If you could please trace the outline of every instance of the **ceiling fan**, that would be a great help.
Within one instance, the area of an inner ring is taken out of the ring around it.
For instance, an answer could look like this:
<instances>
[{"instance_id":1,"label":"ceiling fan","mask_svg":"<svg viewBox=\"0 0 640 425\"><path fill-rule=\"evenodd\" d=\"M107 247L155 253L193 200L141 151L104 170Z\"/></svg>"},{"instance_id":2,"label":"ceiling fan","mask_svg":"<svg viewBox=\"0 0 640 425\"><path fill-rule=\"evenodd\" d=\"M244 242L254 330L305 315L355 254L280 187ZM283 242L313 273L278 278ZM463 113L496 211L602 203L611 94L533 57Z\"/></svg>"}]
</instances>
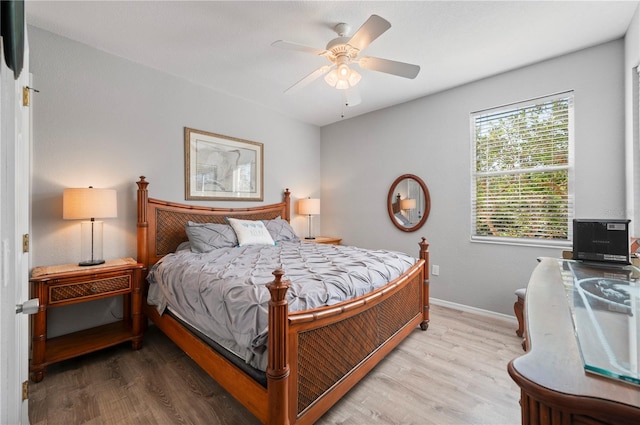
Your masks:
<instances>
[{"instance_id":1,"label":"ceiling fan","mask_svg":"<svg viewBox=\"0 0 640 425\"><path fill-rule=\"evenodd\" d=\"M299 89L309 84L321 76L325 75L325 80L329 85L338 89L350 91L361 80L361 74L349 66L355 64L364 69L376 71L412 79L416 77L420 70L419 66L402 62L367 56L358 55L372 42L392 26L388 21L374 14L364 23L352 37L348 36L350 29L349 25L344 23L337 24L334 28L339 36L329 42L324 50L281 40L275 41L272 46L290 50L300 51L326 57L330 63L315 70L284 91L285 93ZM348 107L359 103L359 96L355 95L355 100L347 103Z\"/></svg>"}]
</instances>

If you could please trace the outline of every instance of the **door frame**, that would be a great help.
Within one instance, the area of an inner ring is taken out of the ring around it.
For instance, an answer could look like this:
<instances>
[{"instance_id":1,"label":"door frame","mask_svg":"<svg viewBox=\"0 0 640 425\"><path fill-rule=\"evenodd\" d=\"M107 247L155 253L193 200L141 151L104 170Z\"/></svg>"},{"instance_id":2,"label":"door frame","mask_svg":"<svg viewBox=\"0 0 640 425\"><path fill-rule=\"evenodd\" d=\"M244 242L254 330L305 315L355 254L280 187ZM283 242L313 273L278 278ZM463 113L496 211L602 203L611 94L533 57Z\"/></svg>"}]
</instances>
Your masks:
<instances>
[{"instance_id":1,"label":"door frame","mask_svg":"<svg viewBox=\"0 0 640 425\"><path fill-rule=\"evenodd\" d=\"M28 424L28 397L23 397L25 383L28 389L29 342L29 316L16 313L16 306L26 301L29 297L29 284L30 254L28 249L23 249L23 236L30 234L31 160L31 107L23 105L23 88L30 85L28 42L25 29L24 65L18 79L14 81L14 74L0 57L0 126L1 130L0 143L0 166L3 170L0 174L0 202L3 207L0 213L0 330L1 337L0 348L0 423Z\"/></svg>"}]
</instances>

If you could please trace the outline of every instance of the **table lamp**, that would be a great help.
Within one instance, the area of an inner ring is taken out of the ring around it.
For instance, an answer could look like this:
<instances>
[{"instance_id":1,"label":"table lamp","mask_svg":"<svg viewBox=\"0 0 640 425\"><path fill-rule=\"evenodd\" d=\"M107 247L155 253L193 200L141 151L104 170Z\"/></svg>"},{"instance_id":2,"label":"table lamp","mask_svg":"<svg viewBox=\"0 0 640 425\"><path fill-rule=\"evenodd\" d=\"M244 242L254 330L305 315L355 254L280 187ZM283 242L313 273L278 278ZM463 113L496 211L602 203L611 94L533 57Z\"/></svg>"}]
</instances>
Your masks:
<instances>
[{"instance_id":1,"label":"table lamp","mask_svg":"<svg viewBox=\"0 0 640 425\"><path fill-rule=\"evenodd\" d=\"M81 257L82 261L77 264L81 266L92 266L104 263L102 238L103 234L103 222L94 220L98 218L108 218L117 217L117 194L115 189L99 189L91 187L87 188L69 188L63 190L63 219L86 220L81 223Z\"/></svg>"},{"instance_id":2,"label":"table lamp","mask_svg":"<svg viewBox=\"0 0 640 425\"><path fill-rule=\"evenodd\" d=\"M308 221L309 231L308 236L304 238L311 240L315 239L311 232L311 216L320 214L320 199L305 198L307 199L300 199L298 202L298 210L299 214L308 216Z\"/></svg>"},{"instance_id":3,"label":"table lamp","mask_svg":"<svg viewBox=\"0 0 640 425\"><path fill-rule=\"evenodd\" d=\"M415 209L416 207L416 200L412 198L407 198L400 201L400 209L405 211Z\"/></svg>"}]
</instances>

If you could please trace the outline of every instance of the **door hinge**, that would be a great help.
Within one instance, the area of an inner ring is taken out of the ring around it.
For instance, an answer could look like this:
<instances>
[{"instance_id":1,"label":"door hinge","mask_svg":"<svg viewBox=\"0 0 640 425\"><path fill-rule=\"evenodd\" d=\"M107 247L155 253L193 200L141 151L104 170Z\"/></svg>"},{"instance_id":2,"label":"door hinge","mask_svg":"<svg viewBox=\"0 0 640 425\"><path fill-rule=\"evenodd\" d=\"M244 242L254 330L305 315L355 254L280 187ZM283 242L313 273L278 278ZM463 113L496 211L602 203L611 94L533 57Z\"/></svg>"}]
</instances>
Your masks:
<instances>
[{"instance_id":1,"label":"door hinge","mask_svg":"<svg viewBox=\"0 0 640 425\"><path fill-rule=\"evenodd\" d=\"M27 400L28 398L28 381L24 381L22 384L22 401Z\"/></svg>"},{"instance_id":2,"label":"door hinge","mask_svg":"<svg viewBox=\"0 0 640 425\"><path fill-rule=\"evenodd\" d=\"M23 237L23 253L28 253L29 251L29 234L24 234Z\"/></svg>"},{"instance_id":3,"label":"door hinge","mask_svg":"<svg viewBox=\"0 0 640 425\"><path fill-rule=\"evenodd\" d=\"M30 106L30 93L29 88L30 87L26 86L24 87L23 88L23 106Z\"/></svg>"},{"instance_id":4,"label":"door hinge","mask_svg":"<svg viewBox=\"0 0 640 425\"><path fill-rule=\"evenodd\" d=\"M39 90L33 88L28 86L24 86L23 89L23 106L30 106L30 91L34 91L35 93L39 93Z\"/></svg>"}]
</instances>

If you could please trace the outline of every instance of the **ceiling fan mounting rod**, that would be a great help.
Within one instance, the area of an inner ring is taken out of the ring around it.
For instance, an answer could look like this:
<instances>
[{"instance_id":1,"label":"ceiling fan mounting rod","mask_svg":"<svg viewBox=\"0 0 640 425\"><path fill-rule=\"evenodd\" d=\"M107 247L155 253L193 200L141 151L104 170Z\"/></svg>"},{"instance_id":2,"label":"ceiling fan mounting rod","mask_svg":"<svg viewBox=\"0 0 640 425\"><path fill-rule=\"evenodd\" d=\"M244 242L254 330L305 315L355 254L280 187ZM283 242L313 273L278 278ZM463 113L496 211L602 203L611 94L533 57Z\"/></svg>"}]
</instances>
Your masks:
<instances>
[{"instance_id":1,"label":"ceiling fan mounting rod","mask_svg":"<svg viewBox=\"0 0 640 425\"><path fill-rule=\"evenodd\" d=\"M334 30L340 37L344 37L348 36L351 30L351 28L348 24L344 23L339 23L335 25Z\"/></svg>"}]
</instances>

